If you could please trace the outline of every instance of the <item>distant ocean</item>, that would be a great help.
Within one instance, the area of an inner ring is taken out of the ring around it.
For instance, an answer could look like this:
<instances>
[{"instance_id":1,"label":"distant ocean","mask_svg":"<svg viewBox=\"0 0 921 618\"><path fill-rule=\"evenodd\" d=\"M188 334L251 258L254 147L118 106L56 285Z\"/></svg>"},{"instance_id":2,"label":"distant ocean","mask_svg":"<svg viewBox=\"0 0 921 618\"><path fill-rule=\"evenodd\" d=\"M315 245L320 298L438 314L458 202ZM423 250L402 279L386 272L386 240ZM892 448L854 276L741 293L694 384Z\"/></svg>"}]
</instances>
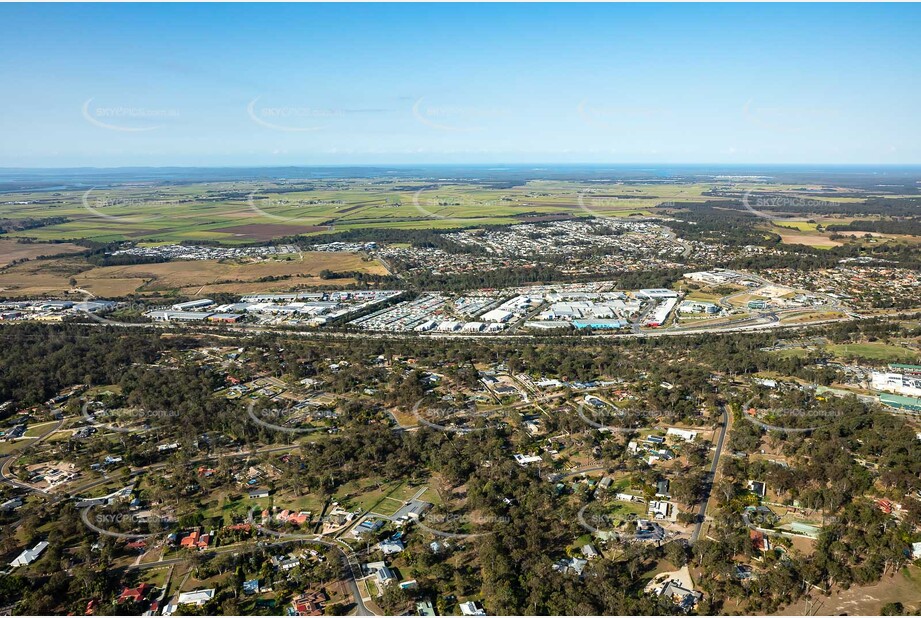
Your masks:
<instances>
[{"instance_id":1,"label":"distant ocean","mask_svg":"<svg viewBox=\"0 0 921 618\"><path fill-rule=\"evenodd\" d=\"M462 180L488 182L522 182L535 179L596 181L645 180L701 181L714 180L718 177L756 177L783 182L819 182L867 185L885 180L896 185L916 184L921 177L921 166L815 165L637 164L633 165L571 164L544 163L507 165L494 164L474 165L314 166L266 167L135 167L111 168L0 168L0 192L74 190L130 183L165 183L184 184L200 182L307 180L343 178L401 178L437 181Z\"/></svg>"}]
</instances>

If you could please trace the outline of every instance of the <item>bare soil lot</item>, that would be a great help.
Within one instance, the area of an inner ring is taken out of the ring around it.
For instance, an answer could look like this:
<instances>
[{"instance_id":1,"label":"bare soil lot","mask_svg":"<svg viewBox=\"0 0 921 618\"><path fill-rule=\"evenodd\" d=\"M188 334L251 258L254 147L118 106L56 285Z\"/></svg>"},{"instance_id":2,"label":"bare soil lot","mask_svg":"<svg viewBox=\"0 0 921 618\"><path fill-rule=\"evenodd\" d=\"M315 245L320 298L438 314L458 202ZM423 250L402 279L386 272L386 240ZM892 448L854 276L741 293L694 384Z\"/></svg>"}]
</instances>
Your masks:
<instances>
[{"instance_id":1,"label":"bare soil lot","mask_svg":"<svg viewBox=\"0 0 921 618\"><path fill-rule=\"evenodd\" d=\"M0 294L12 297L25 297L61 294L71 289L70 278L76 280L76 287L87 290L100 297L118 297L136 293L159 293L175 291L190 295L219 292L246 293L262 291L282 291L301 286L346 285L355 282L351 278L329 281L319 278L320 271L352 271L384 275L387 270L377 261L364 261L358 254L313 252L289 260L272 260L255 262L185 261L124 266L90 267L78 260L65 258L58 260L29 262L11 267L0 274Z\"/></svg>"},{"instance_id":2,"label":"bare soil lot","mask_svg":"<svg viewBox=\"0 0 921 618\"><path fill-rule=\"evenodd\" d=\"M33 259L40 256L53 255L69 253L78 253L86 250L84 248L71 243L20 243L12 239L0 239L0 267L5 266L14 261L25 259Z\"/></svg>"},{"instance_id":3,"label":"bare soil lot","mask_svg":"<svg viewBox=\"0 0 921 618\"><path fill-rule=\"evenodd\" d=\"M813 601L810 607L810 614L823 616L850 615L879 615L882 608L888 602L902 602L908 615L921 607L921 570L912 566L903 569L893 576L887 575L877 584L866 586L851 586L849 590L833 589L831 595L826 597L817 591L812 592ZM801 601L782 610L774 615L802 615L805 610L805 603Z\"/></svg>"}]
</instances>

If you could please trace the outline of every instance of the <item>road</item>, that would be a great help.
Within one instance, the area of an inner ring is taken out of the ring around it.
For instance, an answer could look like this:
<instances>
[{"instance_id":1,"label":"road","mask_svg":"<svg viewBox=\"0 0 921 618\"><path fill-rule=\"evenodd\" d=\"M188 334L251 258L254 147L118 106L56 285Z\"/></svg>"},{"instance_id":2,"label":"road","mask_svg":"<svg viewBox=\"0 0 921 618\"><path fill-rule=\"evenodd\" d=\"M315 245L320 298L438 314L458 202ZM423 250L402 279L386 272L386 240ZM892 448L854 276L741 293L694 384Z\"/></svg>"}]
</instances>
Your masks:
<instances>
[{"instance_id":1,"label":"road","mask_svg":"<svg viewBox=\"0 0 921 618\"><path fill-rule=\"evenodd\" d=\"M57 422L53 428L39 436L22 449L7 456L0 467L0 481L8 484L14 487L45 495L49 495L47 491L38 488L20 481L13 476L10 470L12 463L28 450L32 448L60 429L64 422L64 419L60 409L51 410L57 418Z\"/></svg>"},{"instance_id":2,"label":"road","mask_svg":"<svg viewBox=\"0 0 921 618\"><path fill-rule=\"evenodd\" d=\"M261 528L261 532L285 539L276 543L262 545L262 547L272 547L281 546L292 542L315 543L338 549L344 562L344 566L348 566L349 579L347 583L358 610L356 615L365 616L372 616L376 615L366 606L359 591L352 561L349 556L339 544L321 539L315 536L289 535ZM187 561L188 557L180 557L170 559L127 566L128 570L146 570L178 565ZM210 554L240 553L254 549L237 546L227 546L206 552Z\"/></svg>"},{"instance_id":3,"label":"road","mask_svg":"<svg viewBox=\"0 0 921 618\"><path fill-rule=\"evenodd\" d=\"M243 325L227 326L210 326L202 324L144 323L121 323L91 321L82 323L89 326L107 326L117 328L134 328L188 332L228 337L258 334L280 335L332 340L353 339L376 339L380 340L397 339L463 339L497 341L520 339L531 340L547 338L546 334L520 334L515 327L503 334L474 333L358 332L340 332L325 330L301 330ZM634 321L630 333L595 333L579 337L584 340L595 339L642 338L690 335L705 333L730 333L761 329L798 330L834 322L868 319L873 317L846 312L845 317L814 321L800 324L782 324L775 311L766 313L734 323L708 327L687 327L641 331L640 326L647 312ZM824 306L793 309L788 311L845 311L838 305L830 304ZM917 312L917 309L895 312L888 317ZM766 319L766 323L750 323ZM721 303L730 297L723 297Z\"/></svg>"},{"instance_id":4,"label":"road","mask_svg":"<svg viewBox=\"0 0 921 618\"><path fill-rule=\"evenodd\" d=\"M696 543L701 533L702 528L704 524L709 503L712 493L720 458L725 442L731 420L729 412L725 406L723 406L722 420L720 433L716 444L716 448L709 472L709 476L705 492L707 493L702 501L698 514L698 521L688 543L692 545Z\"/></svg>"}]
</instances>

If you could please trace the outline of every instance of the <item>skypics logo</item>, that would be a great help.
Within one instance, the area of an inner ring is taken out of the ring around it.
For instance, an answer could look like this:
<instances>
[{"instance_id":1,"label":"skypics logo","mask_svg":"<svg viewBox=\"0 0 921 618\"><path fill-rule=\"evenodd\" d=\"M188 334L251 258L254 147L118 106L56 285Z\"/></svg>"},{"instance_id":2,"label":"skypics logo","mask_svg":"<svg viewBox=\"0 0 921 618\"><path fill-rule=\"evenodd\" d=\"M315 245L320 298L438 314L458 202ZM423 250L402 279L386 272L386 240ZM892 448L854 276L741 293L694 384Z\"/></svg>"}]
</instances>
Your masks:
<instances>
[{"instance_id":1,"label":"skypics logo","mask_svg":"<svg viewBox=\"0 0 921 618\"><path fill-rule=\"evenodd\" d=\"M621 218L625 210L624 201L617 197L603 196L595 196L591 190L580 190L577 194L577 203L580 209L589 216L600 219ZM676 205L674 201L666 200L655 204L655 208L672 208ZM637 206L636 210L641 211L648 207Z\"/></svg>"},{"instance_id":2,"label":"skypics logo","mask_svg":"<svg viewBox=\"0 0 921 618\"><path fill-rule=\"evenodd\" d=\"M788 434L804 434L813 432L823 427L830 425L833 420L841 417L842 413L836 410L826 409L756 408L753 404L755 399L751 398L743 405L742 418L766 431L778 432Z\"/></svg>"},{"instance_id":3,"label":"skypics logo","mask_svg":"<svg viewBox=\"0 0 921 618\"><path fill-rule=\"evenodd\" d=\"M669 110L644 106L596 105L584 99L576 107L576 112L579 119L587 125L595 129L632 129L634 124L638 121L659 120L663 119L670 114Z\"/></svg>"},{"instance_id":4,"label":"skypics logo","mask_svg":"<svg viewBox=\"0 0 921 618\"><path fill-rule=\"evenodd\" d=\"M128 209L133 210L153 207L174 206L174 202L162 200L148 200L139 198L123 197L109 197L102 195L92 196L97 187L92 187L83 194L81 200L83 208L96 217L110 221L121 223L142 223L154 221L164 218L165 215L159 213L151 214L134 214L116 215L102 212L103 208L113 210Z\"/></svg>"},{"instance_id":5,"label":"skypics logo","mask_svg":"<svg viewBox=\"0 0 921 618\"><path fill-rule=\"evenodd\" d=\"M494 531L476 532L468 532L446 531L445 528L456 530L462 528L480 528L510 523L510 518L499 516L475 515L464 513L436 513L427 513L424 518L416 521L419 528L435 536L448 539L470 539L486 537L495 533Z\"/></svg>"},{"instance_id":6,"label":"skypics logo","mask_svg":"<svg viewBox=\"0 0 921 618\"><path fill-rule=\"evenodd\" d=\"M304 205L292 203L282 199L276 198L274 202L268 196L258 197L259 191L258 189L249 193L246 199L247 207L253 212L262 217L273 220L285 223L300 223L309 224L316 219L316 215L310 216L311 215L304 216L300 215L290 216L282 215L269 212L259 206L256 202L260 200L269 201L265 205L286 210L299 209L304 207ZM327 227L332 230L332 225Z\"/></svg>"},{"instance_id":7,"label":"skypics logo","mask_svg":"<svg viewBox=\"0 0 921 618\"><path fill-rule=\"evenodd\" d=\"M247 404L247 414L252 421L258 425L272 431L296 435L311 433L318 431L328 430L328 427L304 427L292 426L279 423L287 423L304 418L308 413L306 408L298 408L290 406L285 408L257 408L257 402L252 401Z\"/></svg>"},{"instance_id":8,"label":"skypics logo","mask_svg":"<svg viewBox=\"0 0 921 618\"><path fill-rule=\"evenodd\" d=\"M667 412L658 410L638 409L620 409L594 395L587 395L576 405L576 414L585 423L593 428L606 433L622 433L629 434L636 433L644 429L652 429L659 421L666 420L671 416Z\"/></svg>"},{"instance_id":9,"label":"skypics logo","mask_svg":"<svg viewBox=\"0 0 921 618\"><path fill-rule=\"evenodd\" d=\"M173 522L170 518L152 513L144 515L133 513L110 512L91 514L95 506L89 506L80 511L81 520L88 528L101 535L121 540L138 541L149 539L163 533ZM146 527L152 531L146 532L134 532L135 529Z\"/></svg>"},{"instance_id":10,"label":"skypics logo","mask_svg":"<svg viewBox=\"0 0 921 618\"><path fill-rule=\"evenodd\" d=\"M433 407L425 404L425 400L421 399L413 405L411 412L420 424L439 431L462 434L480 432L499 427L503 419L508 419L513 410L506 408L478 411L474 404L461 407Z\"/></svg>"},{"instance_id":11,"label":"skypics logo","mask_svg":"<svg viewBox=\"0 0 921 618\"><path fill-rule=\"evenodd\" d=\"M343 115L341 110L325 109L318 109L301 106L256 107L257 102L263 97L259 96L249 102L246 109L249 117L253 122L261 126L275 131L290 132L308 132L317 131L324 128L321 120Z\"/></svg>"},{"instance_id":12,"label":"skypics logo","mask_svg":"<svg viewBox=\"0 0 921 618\"><path fill-rule=\"evenodd\" d=\"M632 541L660 543L675 535L665 530L658 522L648 520L638 519L633 522L626 522L621 519L605 513L587 512L595 503L589 503L582 507L577 514L579 525L592 534L605 538L612 538L622 542L628 542Z\"/></svg>"},{"instance_id":13,"label":"skypics logo","mask_svg":"<svg viewBox=\"0 0 921 618\"><path fill-rule=\"evenodd\" d=\"M112 131L134 133L154 131L163 127L167 121L174 120L180 116L179 111L175 109L158 109L136 106L104 106L94 105L94 99L90 98L85 101L81 109L82 114L85 120L96 127Z\"/></svg>"},{"instance_id":14,"label":"skypics logo","mask_svg":"<svg viewBox=\"0 0 921 618\"><path fill-rule=\"evenodd\" d=\"M476 216L477 211L485 213L496 206L495 202L488 200L483 201L473 200L464 195L448 194L439 195L438 190L427 187L423 187L414 192L412 202L416 210L426 218L445 220L460 220L460 217L441 214L438 210L453 211L463 211L475 213L471 216ZM424 192L428 195L423 197Z\"/></svg>"},{"instance_id":15,"label":"skypics logo","mask_svg":"<svg viewBox=\"0 0 921 618\"><path fill-rule=\"evenodd\" d=\"M785 214L784 210L806 214L817 209L837 205L836 203L825 200L817 200L795 196L754 194L754 190L748 189L743 196L742 205L746 210L757 217L770 221L796 215ZM776 213L765 212L760 209L767 209L780 211Z\"/></svg>"},{"instance_id":16,"label":"skypics logo","mask_svg":"<svg viewBox=\"0 0 921 618\"><path fill-rule=\"evenodd\" d=\"M178 412L165 410L148 410L128 408L111 411L100 401L86 401L81 408L83 418L92 427L118 433L137 433L149 430L148 423L153 420L172 419L178 418ZM117 419L143 423L140 426L122 426L104 422L98 419L110 416Z\"/></svg>"},{"instance_id":17,"label":"skypics logo","mask_svg":"<svg viewBox=\"0 0 921 618\"><path fill-rule=\"evenodd\" d=\"M426 104L423 96L414 102L411 111L413 118L422 125L441 131L458 133L477 132L485 130L484 124L512 117L511 110L505 108L449 104L445 105L430 105Z\"/></svg>"},{"instance_id":18,"label":"skypics logo","mask_svg":"<svg viewBox=\"0 0 921 618\"><path fill-rule=\"evenodd\" d=\"M300 133L317 132L328 128L336 122L360 114L364 115L385 113L390 110L375 108L346 108L318 107L307 105L257 105L264 96L260 95L250 101L246 107L246 113L251 121L263 128L281 132Z\"/></svg>"}]
</instances>

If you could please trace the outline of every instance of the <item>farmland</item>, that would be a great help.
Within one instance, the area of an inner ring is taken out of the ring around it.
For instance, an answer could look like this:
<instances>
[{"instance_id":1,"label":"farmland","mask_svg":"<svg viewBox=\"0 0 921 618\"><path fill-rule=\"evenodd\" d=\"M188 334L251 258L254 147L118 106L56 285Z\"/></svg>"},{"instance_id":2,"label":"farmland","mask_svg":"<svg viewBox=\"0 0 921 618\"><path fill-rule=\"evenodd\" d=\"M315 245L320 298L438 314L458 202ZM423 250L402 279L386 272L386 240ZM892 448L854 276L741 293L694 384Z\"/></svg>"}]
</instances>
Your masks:
<instances>
[{"instance_id":1,"label":"farmland","mask_svg":"<svg viewBox=\"0 0 921 618\"><path fill-rule=\"evenodd\" d=\"M703 193L711 188L708 184L635 185L612 184L601 189L574 182L532 181L505 189L471 183L435 183L419 181L343 180L299 183L295 186L284 183L206 183L181 186L120 186L114 189L10 194L0 208L0 217L13 220L63 217L67 221L9 233L10 237L52 241L79 239L157 243L209 240L232 244L259 241L295 234L316 234L362 228L443 229L518 222L522 217L558 214L612 216L650 215L657 206L678 201L704 201Z\"/></svg>"}]
</instances>

